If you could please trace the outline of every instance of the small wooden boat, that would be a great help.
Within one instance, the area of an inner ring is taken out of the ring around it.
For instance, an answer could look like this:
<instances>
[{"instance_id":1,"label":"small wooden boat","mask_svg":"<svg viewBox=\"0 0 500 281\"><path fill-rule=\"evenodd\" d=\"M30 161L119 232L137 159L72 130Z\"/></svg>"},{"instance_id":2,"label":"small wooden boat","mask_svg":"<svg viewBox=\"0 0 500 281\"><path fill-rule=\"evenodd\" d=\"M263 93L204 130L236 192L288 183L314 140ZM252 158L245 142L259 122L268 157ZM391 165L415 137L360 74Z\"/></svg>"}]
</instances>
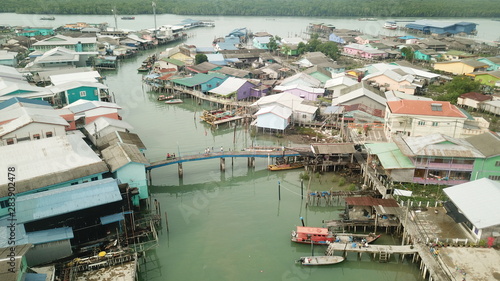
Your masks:
<instances>
[{"instance_id":1,"label":"small wooden boat","mask_svg":"<svg viewBox=\"0 0 500 281\"><path fill-rule=\"evenodd\" d=\"M268 165L268 169L272 171L287 170L291 169L295 169L304 167L304 163L299 162L295 162L295 163L286 164Z\"/></svg>"},{"instance_id":2,"label":"small wooden boat","mask_svg":"<svg viewBox=\"0 0 500 281\"><path fill-rule=\"evenodd\" d=\"M162 101L174 99L174 96L172 95L169 96L161 95L159 96L158 96L157 100L160 101Z\"/></svg>"},{"instance_id":3,"label":"small wooden boat","mask_svg":"<svg viewBox=\"0 0 500 281\"><path fill-rule=\"evenodd\" d=\"M322 265L330 265L339 263L345 260L344 259L344 258L340 256L313 256L309 257L302 257L296 262L298 262L305 266Z\"/></svg>"},{"instance_id":4,"label":"small wooden boat","mask_svg":"<svg viewBox=\"0 0 500 281\"><path fill-rule=\"evenodd\" d=\"M136 70L139 72L146 72L150 71L151 67L149 66L144 66L144 65L140 67Z\"/></svg>"},{"instance_id":5,"label":"small wooden boat","mask_svg":"<svg viewBox=\"0 0 500 281\"><path fill-rule=\"evenodd\" d=\"M123 20L133 20L136 18L132 16L124 16L120 18Z\"/></svg>"},{"instance_id":6,"label":"small wooden boat","mask_svg":"<svg viewBox=\"0 0 500 281\"><path fill-rule=\"evenodd\" d=\"M179 99L171 99L164 102L167 104L176 104L183 103L183 100Z\"/></svg>"},{"instance_id":7,"label":"small wooden boat","mask_svg":"<svg viewBox=\"0 0 500 281\"><path fill-rule=\"evenodd\" d=\"M384 24L384 28L392 30L398 29L396 28L398 27L396 22L392 21L388 21Z\"/></svg>"},{"instance_id":8,"label":"small wooden boat","mask_svg":"<svg viewBox=\"0 0 500 281\"><path fill-rule=\"evenodd\" d=\"M53 16L49 16L51 17L43 17L39 19L41 20L55 20L55 17Z\"/></svg>"}]
</instances>

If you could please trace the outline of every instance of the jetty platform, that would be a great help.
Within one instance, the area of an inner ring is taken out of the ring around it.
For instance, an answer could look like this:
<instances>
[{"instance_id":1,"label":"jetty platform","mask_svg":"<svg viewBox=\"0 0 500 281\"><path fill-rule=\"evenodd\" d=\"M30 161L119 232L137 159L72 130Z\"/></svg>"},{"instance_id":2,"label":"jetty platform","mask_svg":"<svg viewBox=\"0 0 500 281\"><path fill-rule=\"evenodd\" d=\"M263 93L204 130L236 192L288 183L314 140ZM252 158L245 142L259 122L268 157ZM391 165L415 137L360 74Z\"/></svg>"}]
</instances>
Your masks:
<instances>
[{"instance_id":1,"label":"jetty platform","mask_svg":"<svg viewBox=\"0 0 500 281\"><path fill-rule=\"evenodd\" d=\"M362 246L362 244L354 242L350 243L333 243L329 244L327 249L325 252L326 255L334 255L335 252L343 252L343 255L345 258L348 252L356 252L360 257L363 253L372 255L374 259L379 255L379 261L387 262L391 255L395 254L399 254L402 259L406 255L414 255L418 253L417 249L410 245L374 245L370 244L366 247Z\"/></svg>"}]
</instances>

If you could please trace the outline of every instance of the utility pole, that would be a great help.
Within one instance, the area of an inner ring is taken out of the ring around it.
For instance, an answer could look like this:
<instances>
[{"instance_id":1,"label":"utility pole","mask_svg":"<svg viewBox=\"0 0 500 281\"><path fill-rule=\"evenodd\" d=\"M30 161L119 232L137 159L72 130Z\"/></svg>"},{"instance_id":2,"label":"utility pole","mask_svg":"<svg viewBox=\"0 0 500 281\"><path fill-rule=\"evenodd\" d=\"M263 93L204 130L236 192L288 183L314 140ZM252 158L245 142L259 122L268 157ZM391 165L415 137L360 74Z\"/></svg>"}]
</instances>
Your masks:
<instances>
[{"instance_id":1,"label":"utility pole","mask_svg":"<svg viewBox=\"0 0 500 281\"><path fill-rule=\"evenodd\" d=\"M117 31L118 30L117 21L116 9L115 7L110 11L112 11L114 15L115 27L114 31Z\"/></svg>"},{"instance_id":2,"label":"utility pole","mask_svg":"<svg viewBox=\"0 0 500 281\"><path fill-rule=\"evenodd\" d=\"M154 17L154 30L155 30L154 32L156 33L157 26L156 15L156 4L153 0L152 4Z\"/></svg>"}]
</instances>

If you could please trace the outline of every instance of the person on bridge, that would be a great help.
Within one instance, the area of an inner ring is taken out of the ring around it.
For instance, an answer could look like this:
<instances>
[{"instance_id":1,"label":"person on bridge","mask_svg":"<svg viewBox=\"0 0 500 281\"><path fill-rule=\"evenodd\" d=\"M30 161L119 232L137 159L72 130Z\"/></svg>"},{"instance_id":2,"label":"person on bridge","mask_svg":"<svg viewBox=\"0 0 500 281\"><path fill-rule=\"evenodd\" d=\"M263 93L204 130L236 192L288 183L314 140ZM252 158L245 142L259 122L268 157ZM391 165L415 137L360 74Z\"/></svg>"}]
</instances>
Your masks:
<instances>
[{"instance_id":1,"label":"person on bridge","mask_svg":"<svg viewBox=\"0 0 500 281\"><path fill-rule=\"evenodd\" d=\"M225 151L223 150L223 146L221 146L220 149L221 152Z\"/></svg>"}]
</instances>

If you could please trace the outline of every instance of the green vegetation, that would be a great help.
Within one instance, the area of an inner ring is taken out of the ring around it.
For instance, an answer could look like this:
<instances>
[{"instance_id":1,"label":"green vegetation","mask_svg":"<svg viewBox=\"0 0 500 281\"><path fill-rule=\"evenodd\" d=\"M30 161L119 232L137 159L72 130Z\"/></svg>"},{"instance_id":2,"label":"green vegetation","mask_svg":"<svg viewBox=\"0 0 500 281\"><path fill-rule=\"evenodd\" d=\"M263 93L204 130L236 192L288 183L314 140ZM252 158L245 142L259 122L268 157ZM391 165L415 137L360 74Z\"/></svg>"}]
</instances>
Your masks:
<instances>
[{"instance_id":1,"label":"green vegetation","mask_svg":"<svg viewBox=\"0 0 500 281\"><path fill-rule=\"evenodd\" d=\"M310 176L309 177L309 173L305 172L306 173L300 173L299 175L299 179L306 181L309 180Z\"/></svg>"},{"instance_id":2,"label":"green vegetation","mask_svg":"<svg viewBox=\"0 0 500 281\"><path fill-rule=\"evenodd\" d=\"M344 186L346 183L346 178L342 177L339 179L338 185L340 186Z\"/></svg>"},{"instance_id":3,"label":"green vegetation","mask_svg":"<svg viewBox=\"0 0 500 281\"><path fill-rule=\"evenodd\" d=\"M197 65L201 63L206 62L208 61L208 57L204 54L196 54L195 59L195 64Z\"/></svg>"},{"instance_id":4,"label":"green vegetation","mask_svg":"<svg viewBox=\"0 0 500 281\"><path fill-rule=\"evenodd\" d=\"M405 1L393 0L337 0L333 1L321 0L302 1L294 0L274 0L270 1L262 0L253 1L231 0L215 0L211 1L193 0L174 0L168 1L156 0L156 14L163 14L168 13L182 15L222 15L245 16L286 16L345 17L476 17L500 17L500 11L497 0L450 0L446 1L424 0L409 0ZM34 1L22 0L2 0L0 7L0 12L11 12L29 14L33 13L48 14L112 14L111 9L116 8L118 14L152 14L152 0L89 0L85 1L63 0L38 0Z\"/></svg>"},{"instance_id":5,"label":"green vegetation","mask_svg":"<svg viewBox=\"0 0 500 281\"><path fill-rule=\"evenodd\" d=\"M441 190L447 186L440 185L427 185L413 184L409 184L399 185L394 186L394 188L412 191L411 201L433 202L438 201L446 201L447 199L446 194ZM401 197L401 200L405 201L409 197Z\"/></svg>"},{"instance_id":6,"label":"green vegetation","mask_svg":"<svg viewBox=\"0 0 500 281\"><path fill-rule=\"evenodd\" d=\"M439 93L439 95L433 99L440 101L448 101L454 104L456 104L459 96L465 93L472 92L480 92L481 86L479 82L472 81L470 77L462 75L454 77L452 81L439 86L435 86L431 85L430 88L431 91Z\"/></svg>"}]
</instances>

